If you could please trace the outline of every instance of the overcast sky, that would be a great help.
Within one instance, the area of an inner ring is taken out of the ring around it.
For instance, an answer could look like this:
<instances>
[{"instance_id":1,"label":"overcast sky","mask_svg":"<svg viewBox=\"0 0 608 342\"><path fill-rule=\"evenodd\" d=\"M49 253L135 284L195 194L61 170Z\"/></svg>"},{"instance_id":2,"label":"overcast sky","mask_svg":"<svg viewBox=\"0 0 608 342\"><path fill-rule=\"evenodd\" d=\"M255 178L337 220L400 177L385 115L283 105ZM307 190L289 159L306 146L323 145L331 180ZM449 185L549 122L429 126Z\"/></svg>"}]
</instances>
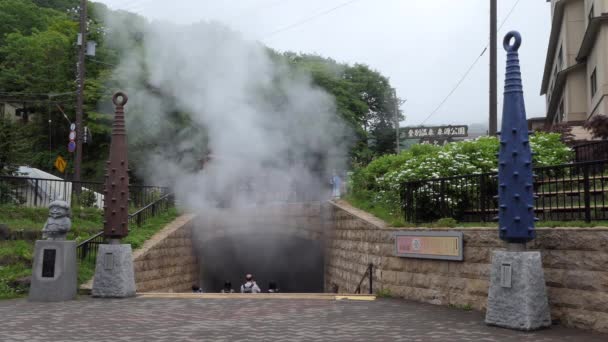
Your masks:
<instances>
[{"instance_id":1,"label":"overcast sky","mask_svg":"<svg viewBox=\"0 0 608 342\"><path fill-rule=\"evenodd\" d=\"M402 107L407 117L401 126L420 125L449 93L487 44L489 21L489 0L357 0L351 3L347 0L98 0L115 9L123 9L138 13L151 19L160 19L184 24L202 20L221 21L251 39L256 39L275 49L319 54L342 62L366 64L390 78L392 84L397 88L398 96L408 100ZM523 39L520 55L528 117L545 116L545 101L539 94L550 27L550 5L542 0L499 0L498 19L499 26L516 3L511 15L499 31L498 69L499 79L499 119L502 111L502 92L504 79L505 53L501 46L503 34L514 29L521 32ZM488 52L485 53L465 80L444 104L425 124L459 124L486 123L488 114ZM326 14L321 14L344 3L350 3Z\"/></svg>"}]
</instances>

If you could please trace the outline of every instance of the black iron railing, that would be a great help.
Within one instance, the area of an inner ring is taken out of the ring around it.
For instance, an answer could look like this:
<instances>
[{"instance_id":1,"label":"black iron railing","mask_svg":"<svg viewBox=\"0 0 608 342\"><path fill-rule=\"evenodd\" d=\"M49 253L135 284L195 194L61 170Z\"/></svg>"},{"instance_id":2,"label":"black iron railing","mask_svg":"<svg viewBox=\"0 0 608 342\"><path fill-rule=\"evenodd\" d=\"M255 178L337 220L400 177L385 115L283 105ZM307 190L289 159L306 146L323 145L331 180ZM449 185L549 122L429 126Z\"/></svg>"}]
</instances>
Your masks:
<instances>
[{"instance_id":1,"label":"black iron railing","mask_svg":"<svg viewBox=\"0 0 608 342\"><path fill-rule=\"evenodd\" d=\"M130 228L134 225L138 227L145 223L148 219L156 216L161 213L166 211L174 205L173 193L169 193L156 200L133 213L129 215ZM99 246L105 242L103 231L101 231L78 244L77 249L77 255L80 260L86 260L88 261L95 260Z\"/></svg>"},{"instance_id":2,"label":"black iron railing","mask_svg":"<svg viewBox=\"0 0 608 342\"><path fill-rule=\"evenodd\" d=\"M62 199L74 206L103 208L104 198L103 194L104 184L100 182L91 182L85 181L77 182L54 179L32 178L9 176L0 176L0 205L11 205L37 207L46 207L53 201L57 199ZM138 208L154 201L168 193L168 188L154 186L136 185L129 185L129 203L130 207Z\"/></svg>"},{"instance_id":3,"label":"black iron railing","mask_svg":"<svg viewBox=\"0 0 608 342\"><path fill-rule=\"evenodd\" d=\"M594 161L601 160L608 160L608 140L602 140L578 145L573 147L575 154L575 161L578 162Z\"/></svg>"},{"instance_id":4,"label":"black iron railing","mask_svg":"<svg viewBox=\"0 0 608 342\"><path fill-rule=\"evenodd\" d=\"M462 222L492 222L498 214L496 197L498 193L497 173L477 174L406 182L401 185L401 205L406 221L417 223L434 221L441 218L450 217ZM588 222L596 220L608 220L608 160L596 161L535 168L534 190L536 195L535 204L536 215L540 220L551 221L566 221L583 220Z\"/></svg>"},{"instance_id":5,"label":"black iron railing","mask_svg":"<svg viewBox=\"0 0 608 342\"><path fill-rule=\"evenodd\" d=\"M361 288L365 279L368 278L369 282L369 287L368 292L369 294L373 294L373 265L371 262L366 269L366 270L356 288L355 291L356 295L361 293Z\"/></svg>"}]
</instances>

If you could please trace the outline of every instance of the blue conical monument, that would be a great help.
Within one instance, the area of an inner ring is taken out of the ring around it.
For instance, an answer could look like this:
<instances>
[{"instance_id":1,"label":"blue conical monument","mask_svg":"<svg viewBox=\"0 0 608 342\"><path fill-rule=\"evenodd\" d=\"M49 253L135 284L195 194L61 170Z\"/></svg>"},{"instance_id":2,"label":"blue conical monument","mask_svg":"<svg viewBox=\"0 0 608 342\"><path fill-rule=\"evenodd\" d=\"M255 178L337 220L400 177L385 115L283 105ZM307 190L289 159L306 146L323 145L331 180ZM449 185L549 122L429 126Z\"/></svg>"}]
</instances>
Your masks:
<instances>
[{"instance_id":1,"label":"blue conical monument","mask_svg":"<svg viewBox=\"0 0 608 342\"><path fill-rule=\"evenodd\" d=\"M499 236L508 243L505 250L493 250L485 323L491 325L520 330L533 330L552 325L540 251L526 251L526 242L535 238L534 223L532 157L529 142L518 53L522 38L518 32L512 31L505 36L503 44L507 54L507 59L502 126L500 135L499 166Z\"/></svg>"},{"instance_id":2,"label":"blue conical monument","mask_svg":"<svg viewBox=\"0 0 608 342\"><path fill-rule=\"evenodd\" d=\"M510 243L524 243L535 238L534 221L534 196L533 192L532 155L529 142L522 83L520 69L518 51L521 44L521 37L518 32L513 31L506 34L503 45L507 53L507 59L502 122L500 137L499 164L498 171L499 187L498 191L499 205L499 218L500 238ZM511 46L511 40L515 41Z\"/></svg>"}]
</instances>

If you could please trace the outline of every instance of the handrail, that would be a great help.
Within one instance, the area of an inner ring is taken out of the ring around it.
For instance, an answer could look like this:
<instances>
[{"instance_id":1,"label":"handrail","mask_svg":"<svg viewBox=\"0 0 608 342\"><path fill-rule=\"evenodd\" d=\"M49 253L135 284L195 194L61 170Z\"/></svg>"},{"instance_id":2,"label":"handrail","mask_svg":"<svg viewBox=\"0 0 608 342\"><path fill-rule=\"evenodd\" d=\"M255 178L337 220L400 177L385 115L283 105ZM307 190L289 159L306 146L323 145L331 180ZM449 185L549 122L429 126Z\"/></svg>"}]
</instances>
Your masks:
<instances>
[{"instance_id":1,"label":"handrail","mask_svg":"<svg viewBox=\"0 0 608 342\"><path fill-rule=\"evenodd\" d=\"M103 235L104 231L102 230L78 244L77 247L78 248L82 248L80 247L87 244L91 241L100 236Z\"/></svg>"},{"instance_id":2,"label":"handrail","mask_svg":"<svg viewBox=\"0 0 608 342\"><path fill-rule=\"evenodd\" d=\"M369 294L373 294L373 265L374 264L370 263L367 268L355 290L356 295L361 293L361 287L366 277L369 277Z\"/></svg>"},{"instance_id":3,"label":"handrail","mask_svg":"<svg viewBox=\"0 0 608 342\"><path fill-rule=\"evenodd\" d=\"M139 209L135 212L133 213L128 215L128 219L130 219L135 216L138 215L145 210L155 205L159 202L173 195L173 193L169 193L165 195L164 195L158 199Z\"/></svg>"},{"instance_id":4,"label":"handrail","mask_svg":"<svg viewBox=\"0 0 608 342\"><path fill-rule=\"evenodd\" d=\"M94 249L93 254L92 251L89 247L89 245L94 244L98 244L102 242L103 238L104 231L102 229L101 231L88 238L77 245L77 254L80 258L82 260L89 256L89 258L96 254L97 248ZM137 222L137 226L141 225L142 221L140 218L142 213L144 213L147 209L152 208L153 214L154 216L156 212L155 206L159 203L168 199L173 195L173 193L169 193L162 196L156 200L133 213L128 215L129 222L132 218L136 217Z\"/></svg>"}]
</instances>

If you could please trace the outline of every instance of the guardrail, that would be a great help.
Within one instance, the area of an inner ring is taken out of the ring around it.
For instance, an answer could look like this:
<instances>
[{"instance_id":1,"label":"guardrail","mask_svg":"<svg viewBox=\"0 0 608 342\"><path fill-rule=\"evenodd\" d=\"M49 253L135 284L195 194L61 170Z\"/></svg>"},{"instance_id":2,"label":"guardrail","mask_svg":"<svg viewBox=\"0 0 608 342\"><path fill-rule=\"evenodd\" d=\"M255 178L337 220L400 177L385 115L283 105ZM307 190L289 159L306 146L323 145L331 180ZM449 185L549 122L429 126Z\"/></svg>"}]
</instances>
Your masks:
<instances>
[{"instance_id":1,"label":"guardrail","mask_svg":"<svg viewBox=\"0 0 608 342\"><path fill-rule=\"evenodd\" d=\"M450 217L462 222L487 222L495 220L498 213L497 201L498 189L497 173L485 173L408 182L401 184L401 203L405 220L412 223L431 222L444 217ZM598 220L608 220L608 160L586 162L534 168L535 178L533 186L536 195L535 204L535 214L541 220L566 221L583 220L587 222Z\"/></svg>"}]
</instances>

